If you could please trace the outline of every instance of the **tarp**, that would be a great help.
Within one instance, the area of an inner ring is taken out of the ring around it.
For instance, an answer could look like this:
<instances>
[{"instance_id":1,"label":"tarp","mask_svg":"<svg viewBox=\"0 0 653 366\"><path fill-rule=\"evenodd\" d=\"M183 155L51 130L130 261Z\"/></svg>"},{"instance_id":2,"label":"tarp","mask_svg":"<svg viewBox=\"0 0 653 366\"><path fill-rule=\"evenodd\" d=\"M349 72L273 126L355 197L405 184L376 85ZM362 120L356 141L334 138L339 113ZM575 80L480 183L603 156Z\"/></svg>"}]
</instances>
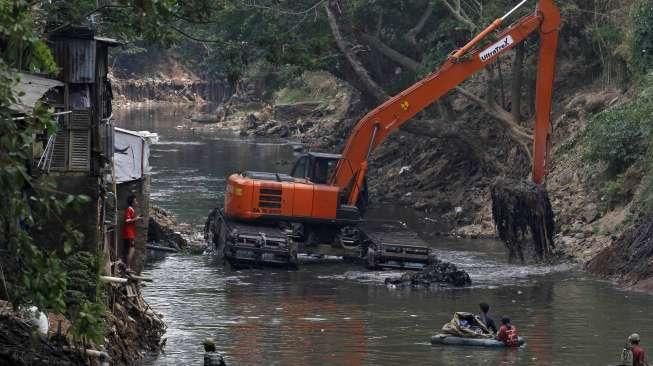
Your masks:
<instances>
[{"instance_id":1,"label":"tarp","mask_svg":"<svg viewBox=\"0 0 653 366\"><path fill-rule=\"evenodd\" d=\"M478 316L471 313L461 312L456 312L453 316L452 320L444 325L442 328L442 333L458 337L469 338L493 338L492 334L482 322Z\"/></svg>"},{"instance_id":2,"label":"tarp","mask_svg":"<svg viewBox=\"0 0 653 366\"><path fill-rule=\"evenodd\" d=\"M114 166L116 183L122 183L140 179L150 172L149 160L150 150L150 144L156 142L158 135L145 131L141 131L137 132L119 128L115 128L114 147Z\"/></svg>"}]
</instances>

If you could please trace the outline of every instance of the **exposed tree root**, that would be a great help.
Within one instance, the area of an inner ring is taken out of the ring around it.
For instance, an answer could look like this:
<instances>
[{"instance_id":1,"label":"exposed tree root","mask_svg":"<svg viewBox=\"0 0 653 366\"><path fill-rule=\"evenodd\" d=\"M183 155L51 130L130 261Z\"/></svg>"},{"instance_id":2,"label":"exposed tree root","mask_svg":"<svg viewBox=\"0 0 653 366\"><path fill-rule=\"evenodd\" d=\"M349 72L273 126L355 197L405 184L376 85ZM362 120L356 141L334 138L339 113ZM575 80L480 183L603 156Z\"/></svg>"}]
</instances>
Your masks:
<instances>
[{"instance_id":1,"label":"exposed tree root","mask_svg":"<svg viewBox=\"0 0 653 366\"><path fill-rule=\"evenodd\" d=\"M492 214L499 237L505 244L509 252L509 257L511 261L517 258L524 262L524 252L532 254L537 262L551 260L553 255L555 227L554 216L548 195L544 188L534 183L499 177L491 187L492 209Z\"/></svg>"}]
</instances>

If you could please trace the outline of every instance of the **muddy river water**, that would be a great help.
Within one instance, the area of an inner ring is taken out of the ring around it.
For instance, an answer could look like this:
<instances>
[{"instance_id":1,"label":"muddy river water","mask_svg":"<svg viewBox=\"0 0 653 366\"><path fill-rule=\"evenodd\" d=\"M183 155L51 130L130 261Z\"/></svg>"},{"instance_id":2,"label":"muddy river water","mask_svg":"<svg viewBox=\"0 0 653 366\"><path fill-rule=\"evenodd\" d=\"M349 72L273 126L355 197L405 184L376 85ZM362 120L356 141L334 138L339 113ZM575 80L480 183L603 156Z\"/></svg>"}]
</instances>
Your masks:
<instances>
[{"instance_id":1,"label":"muddy river water","mask_svg":"<svg viewBox=\"0 0 653 366\"><path fill-rule=\"evenodd\" d=\"M629 332L640 332L644 347L653 351L653 296L621 291L569 266L544 267L507 265L502 244L492 241L429 238L430 227L408 210L395 207L377 207L369 216L373 218L399 217L412 228L422 232L441 258L455 263L469 272L474 283L471 288L426 290L394 289L383 286L383 279L399 272L369 272L354 265L342 263L306 263L297 271L273 270L253 270L235 271L223 266L210 256L190 256L174 255L148 264L145 274L155 280L145 288L146 299L154 309L163 314L168 327L166 352L148 357L146 365L200 365L202 357L201 341L206 337L213 337L229 365L606 365L616 361ZM152 201L176 214L180 221L200 226L211 208L221 202L225 175L244 169L288 171L294 158L292 146L288 142L241 138L229 132L198 134L183 119L188 113L180 108L132 109L118 115L120 125L129 129L159 132L161 143L152 146ZM476 311L480 301L491 303L493 317L509 316L527 341L527 345L519 349L478 349L449 346L431 346L428 339L457 311Z\"/></svg>"}]
</instances>

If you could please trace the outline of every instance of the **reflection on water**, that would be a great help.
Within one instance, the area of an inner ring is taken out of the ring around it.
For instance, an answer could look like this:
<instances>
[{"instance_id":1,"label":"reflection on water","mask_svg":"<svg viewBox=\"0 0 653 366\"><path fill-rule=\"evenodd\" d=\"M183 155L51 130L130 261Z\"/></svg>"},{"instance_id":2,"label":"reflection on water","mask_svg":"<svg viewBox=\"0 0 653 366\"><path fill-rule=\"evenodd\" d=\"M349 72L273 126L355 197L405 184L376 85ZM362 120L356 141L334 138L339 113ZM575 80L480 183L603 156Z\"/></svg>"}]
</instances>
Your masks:
<instances>
[{"instance_id":1,"label":"reflection on water","mask_svg":"<svg viewBox=\"0 0 653 366\"><path fill-rule=\"evenodd\" d=\"M531 277L531 283L513 283L507 278L486 287L432 290L388 289L384 285L336 278L333 274L361 271L356 267L344 264L305 265L298 271L278 271L270 270L230 271L206 257L175 256L154 264L146 273L157 281L146 289L146 297L153 307L164 314L169 327L167 352L149 361L153 364L184 364L196 362L201 354L201 339L213 336L232 365L323 365L327 362L339 365L603 365L616 358L626 334L638 330L646 340L653 338L653 322L648 315L651 299L648 295L622 293L614 290L609 284L588 279L576 272L561 272ZM494 317L509 315L528 341L527 347L517 350L432 346L428 343L429 337L447 321L455 310L475 311L479 301L492 303Z\"/></svg>"},{"instance_id":2,"label":"reflection on water","mask_svg":"<svg viewBox=\"0 0 653 366\"><path fill-rule=\"evenodd\" d=\"M653 319L649 316L653 298L647 295L619 292L607 283L594 280L584 274L563 266L553 268L509 265L505 261L502 245L492 241L465 241L436 239L428 240L442 258L455 263L470 272L474 282L473 288L423 290L391 289L382 285L384 277L398 272L369 272L350 264L307 264L297 271L267 270L232 271L206 256L173 256L152 264L145 274L155 281L145 289L146 298L155 309L163 314L168 326L166 353L150 357L146 363L153 365L201 364L201 339L213 337L231 365L606 365L617 358L627 334L636 331L640 333L645 347L653 348ZM131 117L123 117L123 127L139 130L145 129L160 133L163 143L153 147L152 198L159 204L174 211L183 221L201 224L208 210L220 200L225 176L232 171L251 169L287 171L293 150L283 141L240 140L234 135L197 136L188 127L181 128L183 113L160 109L132 111ZM476 311L480 301L490 302L494 318L509 316L527 339L527 346L520 349L486 349L429 345L429 338L457 311ZM410 223L420 222L409 209L384 208L371 211L374 219L386 219L398 216ZM422 224L414 226L421 230L439 230Z\"/></svg>"}]
</instances>

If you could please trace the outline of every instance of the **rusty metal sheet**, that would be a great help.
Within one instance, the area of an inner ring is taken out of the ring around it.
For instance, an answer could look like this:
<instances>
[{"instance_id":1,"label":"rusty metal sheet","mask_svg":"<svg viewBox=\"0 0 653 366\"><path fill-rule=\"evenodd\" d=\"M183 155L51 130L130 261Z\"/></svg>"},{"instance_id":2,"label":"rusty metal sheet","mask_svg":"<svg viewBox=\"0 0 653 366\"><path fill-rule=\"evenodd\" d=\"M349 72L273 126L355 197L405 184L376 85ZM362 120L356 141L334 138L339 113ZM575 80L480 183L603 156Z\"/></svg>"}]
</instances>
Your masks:
<instances>
[{"instance_id":1,"label":"rusty metal sheet","mask_svg":"<svg viewBox=\"0 0 653 366\"><path fill-rule=\"evenodd\" d=\"M30 74L19 73L20 82L14 87L15 91L22 95L18 97L18 102L10 106L10 109L20 113L31 113L37 101L49 90L55 87L64 85L63 83L57 80L42 77Z\"/></svg>"},{"instance_id":2,"label":"rusty metal sheet","mask_svg":"<svg viewBox=\"0 0 653 366\"><path fill-rule=\"evenodd\" d=\"M53 45L53 51L57 64L62 68L60 77L63 81L71 83L95 83L96 53L96 41L88 39L78 39L70 38L68 39L57 39Z\"/></svg>"}]
</instances>

